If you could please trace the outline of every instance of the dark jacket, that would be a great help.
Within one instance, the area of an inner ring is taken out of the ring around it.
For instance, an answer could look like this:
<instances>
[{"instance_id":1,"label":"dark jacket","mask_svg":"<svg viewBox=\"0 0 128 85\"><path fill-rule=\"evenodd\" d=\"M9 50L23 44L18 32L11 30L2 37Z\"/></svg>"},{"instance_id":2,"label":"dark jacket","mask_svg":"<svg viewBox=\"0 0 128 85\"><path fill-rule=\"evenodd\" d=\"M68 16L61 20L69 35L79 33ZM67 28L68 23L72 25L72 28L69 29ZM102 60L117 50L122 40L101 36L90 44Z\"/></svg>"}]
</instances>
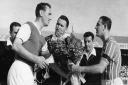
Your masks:
<instances>
[{"instance_id":1,"label":"dark jacket","mask_svg":"<svg viewBox=\"0 0 128 85\"><path fill-rule=\"evenodd\" d=\"M89 58L87 61L86 55L84 55L80 63L80 66L89 66L94 65L99 63L101 58L100 54L102 53L98 52L100 51L95 49L96 51L96 56L92 54L92 56L91 54ZM101 74L97 73L98 74L87 73L86 72L84 77L86 81L87 82L83 85L102 85L100 84L101 82Z\"/></svg>"}]
</instances>

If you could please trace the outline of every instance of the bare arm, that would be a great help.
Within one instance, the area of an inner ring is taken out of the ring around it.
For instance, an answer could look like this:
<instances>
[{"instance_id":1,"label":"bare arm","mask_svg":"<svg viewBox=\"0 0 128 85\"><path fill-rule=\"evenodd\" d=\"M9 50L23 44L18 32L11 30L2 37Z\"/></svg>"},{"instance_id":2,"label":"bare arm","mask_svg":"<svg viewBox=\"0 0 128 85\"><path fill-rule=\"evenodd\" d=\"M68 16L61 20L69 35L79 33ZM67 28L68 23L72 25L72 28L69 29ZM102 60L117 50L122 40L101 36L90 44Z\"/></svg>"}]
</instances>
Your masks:
<instances>
[{"instance_id":1,"label":"bare arm","mask_svg":"<svg viewBox=\"0 0 128 85\"><path fill-rule=\"evenodd\" d=\"M45 59L49 58L51 55L48 50L46 51L41 51L41 55L45 57Z\"/></svg>"},{"instance_id":2,"label":"bare arm","mask_svg":"<svg viewBox=\"0 0 128 85\"><path fill-rule=\"evenodd\" d=\"M83 66L73 65L72 68L73 71L83 72L96 73L103 73L108 64L108 62L105 58L101 58L101 59L100 63L95 65L89 66Z\"/></svg>"},{"instance_id":3,"label":"bare arm","mask_svg":"<svg viewBox=\"0 0 128 85\"><path fill-rule=\"evenodd\" d=\"M18 38L16 38L12 46L12 49L22 57L25 59L26 59L34 63L39 65L40 68L44 68L46 66L45 61L46 60L42 57L38 57L38 56L31 53L25 49L22 45L22 40Z\"/></svg>"},{"instance_id":4,"label":"bare arm","mask_svg":"<svg viewBox=\"0 0 128 85\"><path fill-rule=\"evenodd\" d=\"M45 59L49 58L51 55L48 49L47 41L42 48L41 53L41 55L45 57Z\"/></svg>"}]
</instances>

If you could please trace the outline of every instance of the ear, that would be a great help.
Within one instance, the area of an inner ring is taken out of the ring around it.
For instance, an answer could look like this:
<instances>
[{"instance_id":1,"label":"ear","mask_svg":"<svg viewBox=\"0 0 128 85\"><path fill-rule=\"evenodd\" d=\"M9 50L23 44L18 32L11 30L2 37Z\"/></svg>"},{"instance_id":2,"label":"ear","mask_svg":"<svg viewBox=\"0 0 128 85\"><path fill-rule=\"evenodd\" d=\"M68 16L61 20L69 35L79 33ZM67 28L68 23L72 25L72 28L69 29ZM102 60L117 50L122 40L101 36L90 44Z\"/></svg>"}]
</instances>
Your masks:
<instances>
[{"instance_id":1,"label":"ear","mask_svg":"<svg viewBox=\"0 0 128 85\"><path fill-rule=\"evenodd\" d=\"M107 25L105 23L104 25L104 29L103 30L107 29Z\"/></svg>"},{"instance_id":2,"label":"ear","mask_svg":"<svg viewBox=\"0 0 128 85\"><path fill-rule=\"evenodd\" d=\"M42 10L40 10L40 16L44 16L44 11Z\"/></svg>"}]
</instances>

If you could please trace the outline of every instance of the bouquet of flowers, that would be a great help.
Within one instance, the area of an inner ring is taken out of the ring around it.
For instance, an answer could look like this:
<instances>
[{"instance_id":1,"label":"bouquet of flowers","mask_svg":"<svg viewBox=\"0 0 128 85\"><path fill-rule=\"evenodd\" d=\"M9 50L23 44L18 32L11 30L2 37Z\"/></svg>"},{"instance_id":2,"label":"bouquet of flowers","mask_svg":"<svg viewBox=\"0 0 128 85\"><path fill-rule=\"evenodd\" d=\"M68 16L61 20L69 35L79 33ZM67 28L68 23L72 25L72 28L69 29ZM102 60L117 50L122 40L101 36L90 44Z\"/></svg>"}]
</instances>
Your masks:
<instances>
[{"instance_id":1,"label":"bouquet of flowers","mask_svg":"<svg viewBox=\"0 0 128 85\"><path fill-rule=\"evenodd\" d=\"M77 38L72 34L71 35L71 36L66 38L66 41L65 39L68 53L68 59L72 61L71 62L75 63L73 64L78 64L76 63L80 62L83 50L83 48L81 40Z\"/></svg>"},{"instance_id":2,"label":"bouquet of flowers","mask_svg":"<svg viewBox=\"0 0 128 85\"><path fill-rule=\"evenodd\" d=\"M81 60L82 50L83 52L82 47L83 49L82 44L82 43L80 39L76 38L71 32L71 35L62 40L63 39L59 39L51 38L47 39L49 52L54 56L55 62L59 62L61 64L66 64L64 65L68 64L68 60L70 60L72 63L77 64L79 60L80 61Z\"/></svg>"},{"instance_id":3,"label":"bouquet of flowers","mask_svg":"<svg viewBox=\"0 0 128 85\"><path fill-rule=\"evenodd\" d=\"M70 33L72 34L64 39L57 39L51 38L47 39L49 52L53 55L54 58L56 63L58 63L59 67L66 73L69 73L70 71L68 67L69 63L78 64L80 62L83 50L82 44L81 40L75 37L74 34Z\"/></svg>"},{"instance_id":4,"label":"bouquet of flowers","mask_svg":"<svg viewBox=\"0 0 128 85\"><path fill-rule=\"evenodd\" d=\"M68 61L68 52L66 44L65 39L59 39L53 36L48 38L47 37L48 48L49 52L53 55L55 61L64 72L67 73L69 72L67 65Z\"/></svg>"}]
</instances>

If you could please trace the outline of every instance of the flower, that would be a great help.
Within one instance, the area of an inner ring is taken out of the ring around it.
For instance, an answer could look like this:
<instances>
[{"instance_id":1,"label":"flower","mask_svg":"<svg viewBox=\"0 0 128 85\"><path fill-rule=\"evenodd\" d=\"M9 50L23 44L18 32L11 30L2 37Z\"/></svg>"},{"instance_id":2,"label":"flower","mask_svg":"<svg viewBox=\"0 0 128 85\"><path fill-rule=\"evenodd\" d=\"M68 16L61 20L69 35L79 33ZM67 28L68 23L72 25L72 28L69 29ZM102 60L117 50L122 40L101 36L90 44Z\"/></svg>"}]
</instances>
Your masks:
<instances>
[{"instance_id":1,"label":"flower","mask_svg":"<svg viewBox=\"0 0 128 85\"><path fill-rule=\"evenodd\" d=\"M128 66L121 66L120 75L120 77L128 77Z\"/></svg>"},{"instance_id":2,"label":"flower","mask_svg":"<svg viewBox=\"0 0 128 85\"><path fill-rule=\"evenodd\" d=\"M72 63L77 64L80 62L83 52L83 48L81 40L75 37L74 34L70 33L72 34L64 39L60 39L52 38L52 37L47 39L48 47L49 51L53 56L55 61L62 70L66 73L70 74L71 76L71 78L70 79L72 83L75 81L72 81L73 78L76 78L77 82L81 79L82 79L81 74L79 73L72 73L72 70L71 72L70 67ZM65 83L67 83L69 80L67 79Z\"/></svg>"},{"instance_id":3,"label":"flower","mask_svg":"<svg viewBox=\"0 0 128 85\"><path fill-rule=\"evenodd\" d=\"M72 34L71 35L71 36L66 38L67 45L67 49L69 54L68 58L75 64L79 63L77 62L81 60L82 52L83 52L83 48L81 40L77 38Z\"/></svg>"}]
</instances>

